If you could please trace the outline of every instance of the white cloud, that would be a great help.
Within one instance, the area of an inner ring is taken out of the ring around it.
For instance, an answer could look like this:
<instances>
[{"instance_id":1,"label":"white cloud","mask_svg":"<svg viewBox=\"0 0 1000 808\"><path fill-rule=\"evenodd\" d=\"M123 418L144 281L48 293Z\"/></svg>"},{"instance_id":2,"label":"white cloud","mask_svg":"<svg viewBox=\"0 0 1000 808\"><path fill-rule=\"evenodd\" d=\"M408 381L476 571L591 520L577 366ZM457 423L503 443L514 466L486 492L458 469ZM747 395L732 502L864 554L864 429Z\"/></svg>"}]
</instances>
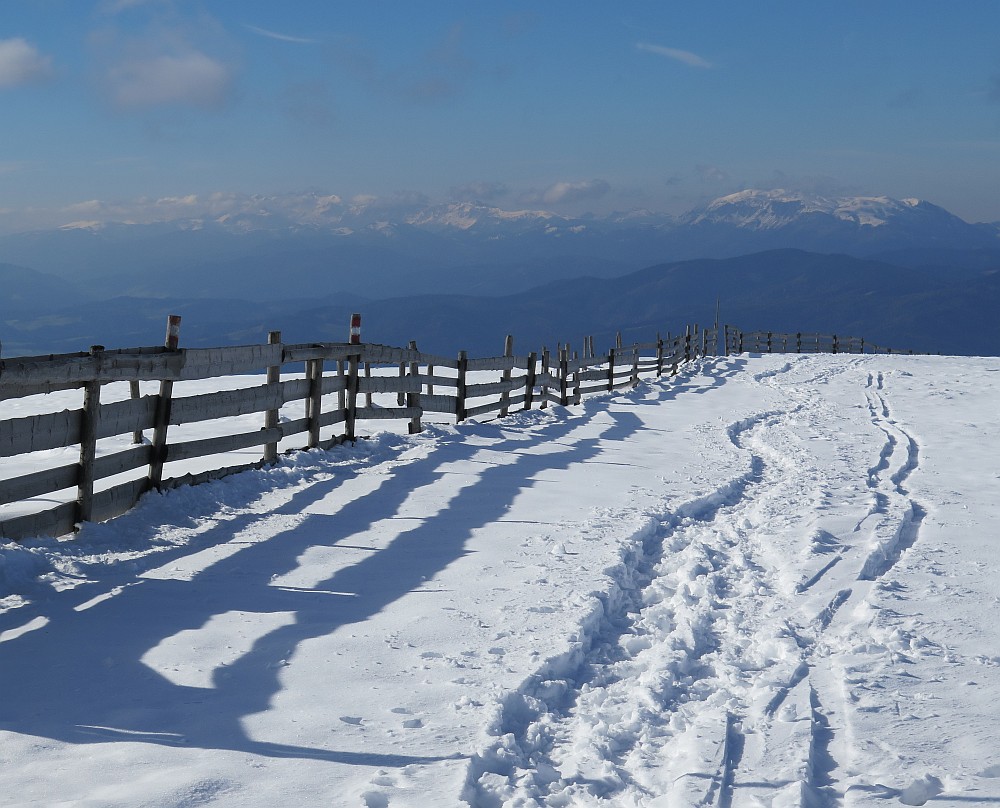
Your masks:
<instances>
[{"instance_id":1,"label":"white cloud","mask_svg":"<svg viewBox=\"0 0 1000 808\"><path fill-rule=\"evenodd\" d=\"M0 87L14 87L45 79L51 74L51 58L40 54L35 47L22 38L0 39Z\"/></svg>"},{"instance_id":2,"label":"white cloud","mask_svg":"<svg viewBox=\"0 0 1000 808\"><path fill-rule=\"evenodd\" d=\"M610 191L610 185L604 180L598 179L588 181L574 182L558 182L546 189L542 196L544 202L550 204L575 202L583 200L600 198Z\"/></svg>"},{"instance_id":3,"label":"white cloud","mask_svg":"<svg viewBox=\"0 0 1000 808\"><path fill-rule=\"evenodd\" d=\"M259 35L279 41L300 44L316 44L319 40L308 38L298 37L279 33L248 24L244 24L247 29Z\"/></svg>"},{"instance_id":4,"label":"white cloud","mask_svg":"<svg viewBox=\"0 0 1000 808\"><path fill-rule=\"evenodd\" d=\"M122 107L140 107L170 104L180 104L204 107L215 107L224 101L233 80L232 71L227 65L195 49L180 53L128 58L109 70L108 75L113 100Z\"/></svg>"},{"instance_id":5,"label":"white cloud","mask_svg":"<svg viewBox=\"0 0 1000 808\"><path fill-rule=\"evenodd\" d=\"M640 42L635 46L640 50L653 53L673 60L678 61L693 67L707 69L714 68L713 64L702 57L692 52L675 48Z\"/></svg>"}]
</instances>

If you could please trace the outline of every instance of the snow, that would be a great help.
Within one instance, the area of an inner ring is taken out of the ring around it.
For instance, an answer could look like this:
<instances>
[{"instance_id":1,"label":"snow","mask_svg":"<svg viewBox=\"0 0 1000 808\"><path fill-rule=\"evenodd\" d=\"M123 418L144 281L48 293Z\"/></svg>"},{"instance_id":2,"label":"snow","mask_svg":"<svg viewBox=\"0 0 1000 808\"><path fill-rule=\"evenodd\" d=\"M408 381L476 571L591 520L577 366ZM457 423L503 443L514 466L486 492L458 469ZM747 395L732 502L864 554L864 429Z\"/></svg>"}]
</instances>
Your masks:
<instances>
[{"instance_id":1,"label":"snow","mask_svg":"<svg viewBox=\"0 0 1000 808\"><path fill-rule=\"evenodd\" d=\"M847 806L1000 804L995 704L1000 696L1000 584L995 573L1000 490L999 358L778 355L708 359L673 379L499 421L432 426L418 436L381 433L330 452L298 452L272 468L145 498L135 510L106 524L87 524L75 538L4 545L0 554L0 788L4 805L233 806Z\"/></svg>"},{"instance_id":2,"label":"snow","mask_svg":"<svg viewBox=\"0 0 1000 808\"><path fill-rule=\"evenodd\" d=\"M792 224L807 214L824 214L839 220L863 226L876 227L884 226L901 213L925 204L919 199L896 200L886 196L829 197L779 189L771 190L745 190L715 199L701 211L693 211L685 217L690 224L727 222L743 228L758 229L778 229Z\"/></svg>"}]
</instances>

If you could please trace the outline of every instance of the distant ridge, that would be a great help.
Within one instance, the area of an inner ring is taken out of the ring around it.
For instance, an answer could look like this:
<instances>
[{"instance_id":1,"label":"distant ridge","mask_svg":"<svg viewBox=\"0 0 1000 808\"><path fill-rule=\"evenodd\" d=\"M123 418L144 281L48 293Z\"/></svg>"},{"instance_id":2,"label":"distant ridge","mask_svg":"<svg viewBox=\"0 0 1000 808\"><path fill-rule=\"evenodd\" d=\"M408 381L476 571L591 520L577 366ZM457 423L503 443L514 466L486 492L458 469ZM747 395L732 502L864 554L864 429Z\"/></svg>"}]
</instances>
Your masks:
<instances>
[{"instance_id":1,"label":"distant ridge","mask_svg":"<svg viewBox=\"0 0 1000 808\"><path fill-rule=\"evenodd\" d=\"M242 289L234 285L229 294L204 299L174 296L164 299L118 297L11 317L9 300L1 317L6 355L81 350L92 344L123 345L158 344L167 312L184 315L185 343L191 347L263 342L269 330L281 330L287 341L344 340L350 312L363 311L366 340L397 345L415 339L424 351L450 351L457 345L484 356L501 349L505 334L515 334L532 348L580 340L589 333L605 341L621 330L627 340L647 340L667 322L714 323L717 301L724 321L737 322L749 330L798 330L861 334L876 343L931 353L1000 355L1000 336L995 312L1000 310L1000 253L994 268L982 268L983 252L962 269L916 268L876 260L782 249L723 259L701 259L660 263L616 278L582 277L554 281L501 297L436 293L363 299L341 294L288 297L258 302L241 299Z\"/></svg>"}]
</instances>

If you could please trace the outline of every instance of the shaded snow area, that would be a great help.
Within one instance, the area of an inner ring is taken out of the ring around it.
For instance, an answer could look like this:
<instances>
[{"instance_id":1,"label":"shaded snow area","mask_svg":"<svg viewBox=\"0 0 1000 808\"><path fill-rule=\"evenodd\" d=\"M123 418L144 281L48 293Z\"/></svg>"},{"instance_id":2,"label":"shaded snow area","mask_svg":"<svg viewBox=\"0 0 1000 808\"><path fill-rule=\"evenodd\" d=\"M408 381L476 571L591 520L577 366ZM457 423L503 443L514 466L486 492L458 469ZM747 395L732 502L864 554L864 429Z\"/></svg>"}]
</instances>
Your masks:
<instances>
[{"instance_id":1,"label":"shaded snow area","mask_svg":"<svg viewBox=\"0 0 1000 808\"><path fill-rule=\"evenodd\" d=\"M434 427L415 437L385 434L331 451L293 454L277 467L144 499L134 511L107 524L87 524L77 537L4 546L0 560L0 801L3 805L178 806L774 806L1000 805L1000 505L1000 359L814 355L719 358L624 394L595 396L580 406L522 413L503 421Z\"/></svg>"}]
</instances>

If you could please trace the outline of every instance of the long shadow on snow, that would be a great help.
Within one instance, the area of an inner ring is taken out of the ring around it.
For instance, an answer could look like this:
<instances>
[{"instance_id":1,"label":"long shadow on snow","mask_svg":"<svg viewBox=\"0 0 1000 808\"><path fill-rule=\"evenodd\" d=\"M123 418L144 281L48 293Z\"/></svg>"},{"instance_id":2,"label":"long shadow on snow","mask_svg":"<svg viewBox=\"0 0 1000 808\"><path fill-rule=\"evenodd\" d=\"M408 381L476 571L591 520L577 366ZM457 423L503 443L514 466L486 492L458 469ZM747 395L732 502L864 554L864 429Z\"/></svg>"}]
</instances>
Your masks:
<instances>
[{"instance_id":1,"label":"long shadow on snow","mask_svg":"<svg viewBox=\"0 0 1000 808\"><path fill-rule=\"evenodd\" d=\"M336 545L394 515L412 492L449 474L441 465L471 459L481 447L468 439L440 440L426 458L404 464L386 474L377 489L344 505L334 515L308 514L289 529L255 543L183 580L140 579L115 596L78 612L72 603L50 612L50 624L2 644L0 692L18 695L0 703L0 729L73 743L124 741L319 759L354 764L401 766L428 758L359 753L267 742L248 738L240 719L266 709L281 688L279 670L303 641L332 633L339 627L364 620L421 585L464 554L472 531L502 518L518 493L532 486L532 475L582 464L599 455L601 442L625 440L643 427L632 413L606 412L612 422L596 437L566 442L562 451L533 454L517 451L533 445L551 446L591 417L567 414L533 434L531 441L508 439L487 448L515 458L512 462L486 467L439 511L356 564L339 570L309 592L271 587L272 577L297 568L300 556L310 547ZM178 632L203 627L212 617L234 611L294 613L294 621L264 635L236 662L213 670L211 688L177 685L140 662L148 651ZM341 480L320 481L297 495L277 512L296 514L340 484ZM497 426L470 426L470 431L495 432ZM219 532L250 524L218 526Z\"/></svg>"}]
</instances>

